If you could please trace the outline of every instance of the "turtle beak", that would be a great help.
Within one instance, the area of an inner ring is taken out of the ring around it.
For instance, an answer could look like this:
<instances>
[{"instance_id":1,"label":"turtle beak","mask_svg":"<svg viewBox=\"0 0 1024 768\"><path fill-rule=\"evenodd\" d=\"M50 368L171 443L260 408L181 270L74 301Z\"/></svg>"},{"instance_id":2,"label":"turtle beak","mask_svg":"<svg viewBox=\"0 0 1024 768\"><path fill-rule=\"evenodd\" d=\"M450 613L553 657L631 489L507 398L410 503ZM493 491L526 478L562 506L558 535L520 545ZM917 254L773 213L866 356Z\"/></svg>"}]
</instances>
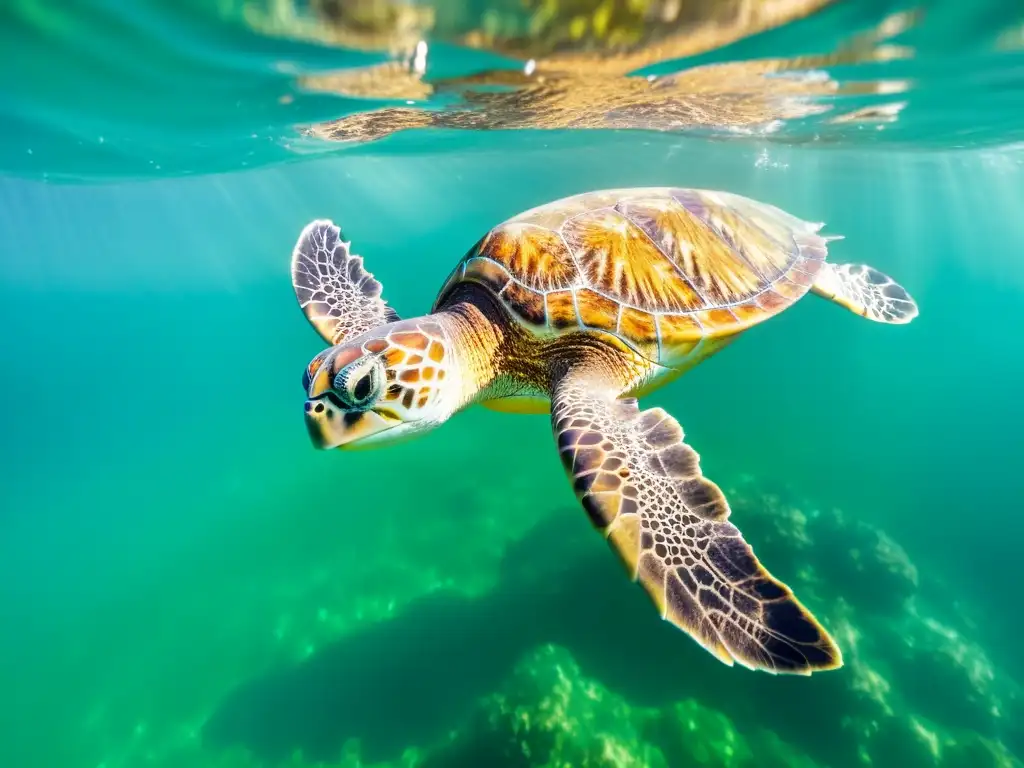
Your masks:
<instances>
[{"instance_id":1,"label":"turtle beak","mask_svg":"<svg viewBox=\"0 0 1024 768\"><path fill-rule=\"evenodd\" d=\"M337 448L352 449L358 441L395 426L394 422L387 420L373 410L348 412L339 410L327 400L307 400L305 404L305 422L311 441L315 448L322 450Z\"/></svg>"}]
</instances>

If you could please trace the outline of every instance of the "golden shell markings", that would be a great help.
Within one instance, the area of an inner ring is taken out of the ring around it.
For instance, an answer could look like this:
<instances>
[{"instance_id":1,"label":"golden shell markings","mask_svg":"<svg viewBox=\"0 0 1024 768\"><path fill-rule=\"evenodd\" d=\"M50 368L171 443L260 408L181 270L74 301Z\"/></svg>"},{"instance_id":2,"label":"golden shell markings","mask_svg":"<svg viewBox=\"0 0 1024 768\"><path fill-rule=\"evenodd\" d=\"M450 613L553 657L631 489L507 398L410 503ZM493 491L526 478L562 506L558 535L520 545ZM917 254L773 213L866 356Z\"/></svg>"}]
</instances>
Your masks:
<instances>
[{"instance_id":1,"label":"golden shell markings","mask_svg":"<svg viewBox=\"0 0 1024 768\"><path fill-rule=\"evenodd\" d=\"M700 339L727 338L785 309L807 292L825 256L825 240L816 234L817 228L773 207L733 195L695 190L655 188L636 190L610 190L571 197L522 213L488 232L468 253L439 293L439 302L456 283L471 281L484 286L500 299L521 324L538 336L555 336L576 329L595 329L615 334L652 360L671 362L689 353Z\"/></svg>"}]
</instances>

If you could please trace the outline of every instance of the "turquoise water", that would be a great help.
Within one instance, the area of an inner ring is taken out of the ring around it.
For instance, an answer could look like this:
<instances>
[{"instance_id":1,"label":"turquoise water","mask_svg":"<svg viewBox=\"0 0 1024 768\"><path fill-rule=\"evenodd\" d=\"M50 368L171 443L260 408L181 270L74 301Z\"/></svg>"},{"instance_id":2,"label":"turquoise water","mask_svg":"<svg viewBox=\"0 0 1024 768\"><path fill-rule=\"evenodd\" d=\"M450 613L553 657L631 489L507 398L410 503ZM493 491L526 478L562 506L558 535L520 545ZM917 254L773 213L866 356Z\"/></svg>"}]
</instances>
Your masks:
<instances>
[{"instance_id":1,"label":"turquoise water","mask_svg":"<svg viewBox=\"0 0 1024 768\"><path fill-rule=\"evenodd\" d=\"M905 57L813 67L841 85L907 80L901 93L814 93L801 105L830 109L782 119L772 98L764 125L613 129L446 127L410 130L365 142L325 141L305 129L374 108L457 108L449 92L416 99L357 99L304 89L300 76L383 62L388 56L255 29L239 3L21 2L0 10L0 35L10 63L1 73L0 302L5 413L0 450L0 691L0 765L30 768L322 765L495 766L1020 766L1024 751L1019 558L1022 437L1024 253L1024 17L1014 3L921 3L840 2L778 28L653 68L660 72L710 63L826 54L887 20ZM589 525L560 469L547 418L470 409L416 442L363 453L314 452L302 424L301 370L323 345L296 308L287 262L298 232L313 217L339 221L403 317L425 313L453 264L490 227L525 208L594 188L662 185L719 188L769 202L846 237L831 244L830 259L868 262L906 285L922 311L910 326L878 326L810 296L643 403L668 408L734 505L732 517L768 568L787 583L835 636L846 658L843 669L792 679L725 667L658 616ZM473 18L471 8L432 37L426 75L451 78L511 61L453 43ZM866 105L896 103L893 121L829 122ZM721 76L709 103L734 103L751 89Z\"/></svg>"}]
</instances>

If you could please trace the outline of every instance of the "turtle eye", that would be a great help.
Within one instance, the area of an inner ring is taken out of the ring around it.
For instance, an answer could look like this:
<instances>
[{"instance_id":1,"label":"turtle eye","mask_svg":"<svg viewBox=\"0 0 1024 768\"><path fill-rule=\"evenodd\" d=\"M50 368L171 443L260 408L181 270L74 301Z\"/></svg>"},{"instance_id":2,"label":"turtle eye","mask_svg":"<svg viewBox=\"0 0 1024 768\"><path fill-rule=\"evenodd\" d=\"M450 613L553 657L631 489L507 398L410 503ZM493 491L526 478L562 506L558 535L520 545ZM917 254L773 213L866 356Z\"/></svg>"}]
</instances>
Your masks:
<instances>
[{"instance_id":1,"label":"turtle eye","mask_svg":"<svg viewBox=\"0 0 1024 768\"><path fill-rule=\"evenodd\" d=\"M339 371L334 378L333 387L335 391L349 407L361 407L376 399L380 392L381 368L379 361L373 360L370 365L366 365L365 361L359 361Z\"/></svg>"},{"instance_id":2,"label":"turtle eye","mask_svg":"<svg viewBox=\"0 0 1024 768\"><path fill-rule=\"evenodd\" d=\"M354 386L352 392L354 400L359 401L365 400L371 391L372 384L373 368L371 371L360 377Z\"/></svg>"}]
</instances>

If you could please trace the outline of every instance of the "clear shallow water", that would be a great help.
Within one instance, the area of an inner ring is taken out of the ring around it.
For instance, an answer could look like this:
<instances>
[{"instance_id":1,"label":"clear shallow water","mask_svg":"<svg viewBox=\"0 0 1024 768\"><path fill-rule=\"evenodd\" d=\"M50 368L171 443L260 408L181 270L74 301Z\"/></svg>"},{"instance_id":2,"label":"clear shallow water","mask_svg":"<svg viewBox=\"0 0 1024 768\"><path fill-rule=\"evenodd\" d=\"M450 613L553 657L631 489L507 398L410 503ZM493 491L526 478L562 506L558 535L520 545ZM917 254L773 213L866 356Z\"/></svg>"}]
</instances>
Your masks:
<instances>
[{"instance_id":1,"label":"clear shallow water","mask_svg":"<svg viewBox=\"0 0 1024 768\"><path fill-rule=\"evenodd\" d=\"M283 2L176 3L150 0L130 6L102 0L48 4L32 0L11 0L0 13L0 40L16 65L0 74L6 139L0 155L0 168L22 176L71 179L146 177L231 171L301 160L312 154L461 153L476 147L520 147L541 141L569 147L581 139L571 126L637 127L639 140L673 145L681 134L697 133L752 146L764 141L897 149L996 146L1021 141L1022 18L1014 4L992 0L977 3L789 0L770 17L793 21L743 38L768 24L731 22L727 13L712 26L678 26L608 63L593 64L605 49L568 53L552 50L562 37L513 35L494 41L476 39L487 26L485 4L439 3L434 24L397 22L373 34L346 18L332 24ZM352 116L386 109L399 112L372 129ZM389 132L440 110L433 127ZM565 94L585 94L583 115ZM515 2L496 5L515 21ZM515 49L516 56L493 53L498 46ZM326 132L343 142L316 141ZM659 78L647 87L638 86L648 75Z\"/></svg>"},{"instance_id":2,"label":"clear shallow water","mask_svg":"<svg viewBox=\"0 0 1024 768\"><path fill-rule=\"evenodd\" d=\"M247 88L276 61L323 58L322 70L373 57L270 40L204 14L152 6L120 15L94 3L39 17L12 5L30 29L95 41L60 52L108 64L64 63L77 84L47 76L59 56L30 55L39 39L5 24L24 66L5 69L4 108L21 117L5 147L0 213L5 437L0 442L0 604L3 618L0 764L17 766L272 765L301 750L307 764L401 764L401 754L427 765L544 765L512 756L522 740L541 756L551 732L610 765L965 765L1018 765L1023 749L1018 575L1021 345L1023 155L1014 146L1014 51L991 53L989 32L1012 26L1012 13L996 3L971 26L945 3L929 6L932 40L933 98L879 130L859 129L838 142L805 140L831 130L819 118L770 133L450 130L401 134L355 147L295 137L295 125L341 117L353 104L324 96L258 109ZM897 277L920 302L922 316L907 328L875 327L817 300L804 301L649 400L673 411L700 452L706 473L730 490L736 520L762 558L834 630L848 660L844 669L803 680L778 679L725 667L660 621L590 529L557 465L546 419L470 410L421 441L379 452L339 456L312 451L299 417L301 369L321 345L294 305L286 261L298 230L316 215L340 221L403 315L425 312L451 265L489 226L532 205L589 188L658 184L721 188L764 199L846 235L830 252L838 260L865 260ZM839 4L824 15L702 57L792 56L810 24L852 33L897 7ZM546 700L557 714L512 738L501 707L535 713ZM233 77L184 77L180 60L212 61ZM258 152L243 135L258 123L271 137ZM950 39L955 28L987 30L976 37ZM221 99L187 88L201 81ZM979 86L1001 82L1000 100Z\"/></svg>"}]
</instances>

